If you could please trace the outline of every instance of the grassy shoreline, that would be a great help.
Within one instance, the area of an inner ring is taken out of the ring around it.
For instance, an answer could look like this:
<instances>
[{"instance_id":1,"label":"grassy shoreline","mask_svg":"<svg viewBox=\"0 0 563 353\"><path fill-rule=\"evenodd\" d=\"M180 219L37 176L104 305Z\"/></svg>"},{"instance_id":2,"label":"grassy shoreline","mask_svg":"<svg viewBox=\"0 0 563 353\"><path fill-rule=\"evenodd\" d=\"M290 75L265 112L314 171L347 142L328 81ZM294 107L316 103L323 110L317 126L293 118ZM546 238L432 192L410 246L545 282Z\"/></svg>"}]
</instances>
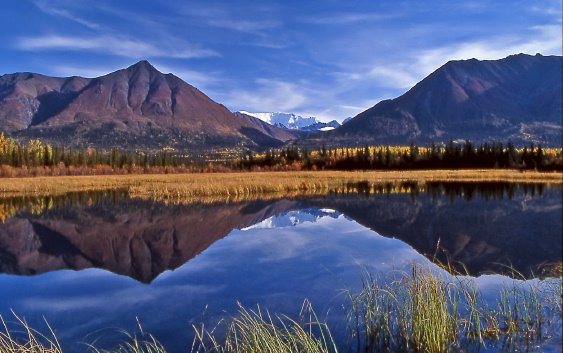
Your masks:
<instances>
[{"instance_id":1,"label":"grassy shoreline","mask_svg":"<svg viewBox=\"0 0 563 353\"><path fill-rule=\"evenodd\" d=\"M412 272L395 271L387 274L373 274L364 268L360 276L361 286L359 290L344 289L342 318L347 341L335 339L328 323L315 313L311 302L306 299L296 319L281 313L272 313L258 304L256 309L247 309L239 303L238 313L220 320L215 325L193 324L194 339L190 350L186 346L186 352L197 353L278 352L323 353L354 352L427 352L431 353L477 351L487 346L498 352L527 351L538 351L561 331L561 278L530 282L515 280L499 283L498 296L486 299L477 284L464 276L448 277L420 264L413 263ZM0 315L0 352L16 352L61 353L66 351L58 339L55 330L45 321L47 330L42 333L29 325L12 311L16 321L8 322ZM123 331L123 340L109 349L96 347L100 342L86 343L89 352L127 352L136 353L147 352L166 353L168 349L151 334L144 332L138 320L140 334ZM179 336L187 333L173 332ZM552 349L557 349L555 340ZM562 270L559 264L558 275Z\"/></svg>"},{"instance_id":2,"label":"grassy shoreline","mask_svg":"<svg viewBox=\"0 0 563 353\"><path fill-rule=\"evenodd\" d=\"M59 195L70 192L91 191L114 189L128 189L133 196L150 197L161 195L173 195L187 197L262 195L277 193L312 192L317 193L327 192L332 189L345 187L349 183L364 181L373 184L413 182L423 185L427 182L506 182L563 184L563 173L508 170L417 170L415 171L311 171L220 173L107 175L99 176L70 176L15 178L0 179L0 197L23 196L38 196Z\"/></svg>"}]
</instances>

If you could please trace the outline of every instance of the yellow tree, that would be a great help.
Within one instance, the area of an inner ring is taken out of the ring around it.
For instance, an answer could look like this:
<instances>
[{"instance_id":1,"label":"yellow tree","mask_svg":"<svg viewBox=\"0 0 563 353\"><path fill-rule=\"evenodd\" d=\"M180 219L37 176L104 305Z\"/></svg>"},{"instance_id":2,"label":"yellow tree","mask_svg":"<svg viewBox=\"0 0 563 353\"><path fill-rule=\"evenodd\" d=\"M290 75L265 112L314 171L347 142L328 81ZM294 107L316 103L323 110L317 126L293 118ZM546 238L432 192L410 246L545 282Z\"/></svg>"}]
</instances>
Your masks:
<instances>
[{"instance_id":1,"label":"yellow tree","mask_svg":"<svg viewBox=\"0 0 563 353\"><path fill-rule=\"evenodd\" d=\"M38 139L33 139L28 141L28 146L30 154L30 161L33 166L39 165L42 158L42 151L43 153L42 145L41 141Z\"/></svg>"}]
</instances>

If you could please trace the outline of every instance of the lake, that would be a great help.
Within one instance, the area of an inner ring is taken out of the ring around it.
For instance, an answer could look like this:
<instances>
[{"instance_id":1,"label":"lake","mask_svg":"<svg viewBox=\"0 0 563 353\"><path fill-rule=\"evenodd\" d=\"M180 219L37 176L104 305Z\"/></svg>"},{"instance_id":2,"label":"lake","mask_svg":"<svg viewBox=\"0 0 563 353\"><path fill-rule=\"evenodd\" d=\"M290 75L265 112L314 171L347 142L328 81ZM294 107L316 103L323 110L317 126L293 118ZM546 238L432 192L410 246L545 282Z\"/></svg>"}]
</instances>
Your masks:
<instances>
[{"instance_id":1,"label":"lake","mask_svg":"<svg viewBox=\"0 0 563 353\"><path fill-rule=\"evenodd\" d=\"M424 185L386 186L335 191L327 195L233 201L203 201L179 204L129 197L126 191L109 191L98 193L77 193L59 197L0 199L0 316L13 322L12 310L34 327L47 333L44 318L54 330L65 351L85 351L89 342L107 348L123 336L119 331L138 332L138 322L172 352L189 352L194 335L192 325L211 328L221 320L237 314L239 301L244 307L297 317L305 299L310 300L317 314L328 323L339 345L345 348L347 340L346 323L343 318L344 289L358 290L363 269L382 274L411 270L414 262L451 276L434 263L439 262L474 277L484 294L493 298L498 292L501 283L523 278L533 281L548 275L549 265L562 262L562 188L539 184L478 183L428 183ZM542 351L561 351L561 335L539 344Z\"/></svg>"}]
</instances>

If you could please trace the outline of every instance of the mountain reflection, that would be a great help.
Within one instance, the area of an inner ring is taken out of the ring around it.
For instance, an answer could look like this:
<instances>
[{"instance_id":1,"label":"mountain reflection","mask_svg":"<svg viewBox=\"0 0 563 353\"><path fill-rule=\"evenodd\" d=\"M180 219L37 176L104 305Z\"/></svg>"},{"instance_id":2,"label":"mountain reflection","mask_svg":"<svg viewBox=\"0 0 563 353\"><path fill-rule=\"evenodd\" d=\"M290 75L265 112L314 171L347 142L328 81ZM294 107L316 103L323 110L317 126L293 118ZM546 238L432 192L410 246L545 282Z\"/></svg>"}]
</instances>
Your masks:
<instances>
[{"instance_id":1,"label":"mountain reflection","mask_svg":"<svg viewBox=\"0 0 563 353\"><path fill-rule=\"evenodd\" d=\"M561 190L537 184L483 183L428 183L422 186L412 184L372 186L358 182L328 195L230 202L197 202L181 205L166 204L152 200L129 198L125 191L109 191L101 193L76 193L61 197L0 199L0 271L7 274L30 275L65 269L101 268L148 283L164 271L177 268L196 256L233 230L255 226L281 226L266 220L284 213L306 210L309 221L327 214L323 209L335 210L383 236L400 239L431 259L450 264L460 270L462 263L470 274L507 273L507 266L527 276L541 275L542 265L562 261L562 219ZM299 223L291 221L285 227Z\"/></svg>"}]
</instances>

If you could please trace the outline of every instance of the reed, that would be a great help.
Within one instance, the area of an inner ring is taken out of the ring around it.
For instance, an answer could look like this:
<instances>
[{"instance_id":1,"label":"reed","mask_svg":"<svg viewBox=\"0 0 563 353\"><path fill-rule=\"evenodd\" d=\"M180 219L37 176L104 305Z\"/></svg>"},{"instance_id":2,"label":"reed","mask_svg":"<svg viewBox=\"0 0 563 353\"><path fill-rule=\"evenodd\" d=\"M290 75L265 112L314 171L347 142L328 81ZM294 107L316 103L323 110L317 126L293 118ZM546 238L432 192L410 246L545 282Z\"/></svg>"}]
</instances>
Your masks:
<instances>
[{"instance_id":1,"label":"reed","mask_svg":"<svg viewBox=\"0 0 563 353\"><path fill-rule=\"evenodd\" d=\"M59 195L71 192L94 191L117 189L128 189L132 196L176 198L219 196L228 197L232 196L241 197L258 194L302 192L327 193L333 189L346 189L349 184L361 182L369 186L391 183L396 184L407 182L414 182L420 185L430 182L465 181L470 182L487 181L524 182L543 183L559 185L563 184L563 174L558 172L544 172L505 170L422 170L420 171L319 171L223 173L163 174L137 175L71 176L24 178L0 178L0 197L23 196L38 196Z\"/></svg>"},{"instance_id":2,"label":"reed","mask_svg":"<svg viewBox=\"0 0 563 353\"><path fill-rule=\"evenodd\" d=\"M246 309L239 302L239 315L226 322L226 332L222 341L215 334L216 328L211 331L206 331L203 326L199 328L195 327L196 335L191 351L198 353L203 352L254 353L271 352L319 353L338 352L327 325L319 321L309 301L305 299L300 315L299 322L286 316L273 316L267 311L262 311L258 305L257 311Z\"/></svg>"},{"instance_id":3,"label":"reed","mask_svg":"<svg viewBox=\"0 0 563 353\"><path fill-rule=\"evenodd\" d=\"M362 275L362 288L357 294L347 290L348 304L346 308L350 342L357 352L435 352L470 351L484 345L494 346L500 351L511 351L515 349L529 349L531 345L541 341L543 333L549 329L557 331L561 324L561 311L554 302L553 298L560 295L552 292L552 283L562 283L560 278L555 281L545 281L532 285L516 280L504 285L495 304L491 305L487 302L471 280L465 278L457 279L447 279L433 272L428 268L414 264L411 274L403 273L394 274L392 279L385 277L375 277L367 272Z\"/></svg>"},{"instance_id":4,"label":"reed","mask_svg":"<svg viewBox=\"0 0 563 353\"><path fill-rule=\"evenodd\" d=\"M485 345L499 352L534 350L546 336L560 334L563 317L561 307L562 277L530 281L512 279L501 288L496 302L486 301L472 279L441 274L419 264L413 264L410 273L396 271L390 274L376 276L364 269L360 274L361 286L359 291L346 290L345 308L349 339L347 347L338 347L327 324L320 321L310 302L305 300L297 320L284 315L274 315L258 306L256 310L248 309L239 304L238 315L221 321L209 330L203 325L194 327L195 336L191 349L191 353L230 353L293 352L336 353L340 350L356 352L448 352L477 351ZM10 326L0 317L3 327L0 333L0 352L59 353L63 352L52 328L47 324L49 335L45 335L32 328L22 319L14 314L17 328ZM165 353L166 349L154 336L145 333L139 325L141 336L126 333L123 342L108 350L100 349L88 344L88 351L98 353Z\"/></svg>"},{"instance_id":5,"label":"reed","mask_svg":"<svg viewBox=\"0 0 563 353\"><path fill-rule=\"evenodd\" d=\"M13 313L16 321L14 326L9 326L1 315L0 318L3 328L0 332L0 352L5 353L62 353L62 349L52 328L46 323L49 332L48 336L29 326L25 320Z\"/></svg>"},{"instance_id":6,"label":"reed","mask_svg":"<svg viewBox=\"0 0 563 353\"><path fill-rule=\"evenodd\" d=\"M98 348L92 345L88 345L89 352L98 353L165 353L167 352L164 346L153 336L149 334L148 335L142 334L141 338L139 338L135 335L127 332L123 332L125 339L115 347L108 350Z\"/></svg>"}]
</instances>

